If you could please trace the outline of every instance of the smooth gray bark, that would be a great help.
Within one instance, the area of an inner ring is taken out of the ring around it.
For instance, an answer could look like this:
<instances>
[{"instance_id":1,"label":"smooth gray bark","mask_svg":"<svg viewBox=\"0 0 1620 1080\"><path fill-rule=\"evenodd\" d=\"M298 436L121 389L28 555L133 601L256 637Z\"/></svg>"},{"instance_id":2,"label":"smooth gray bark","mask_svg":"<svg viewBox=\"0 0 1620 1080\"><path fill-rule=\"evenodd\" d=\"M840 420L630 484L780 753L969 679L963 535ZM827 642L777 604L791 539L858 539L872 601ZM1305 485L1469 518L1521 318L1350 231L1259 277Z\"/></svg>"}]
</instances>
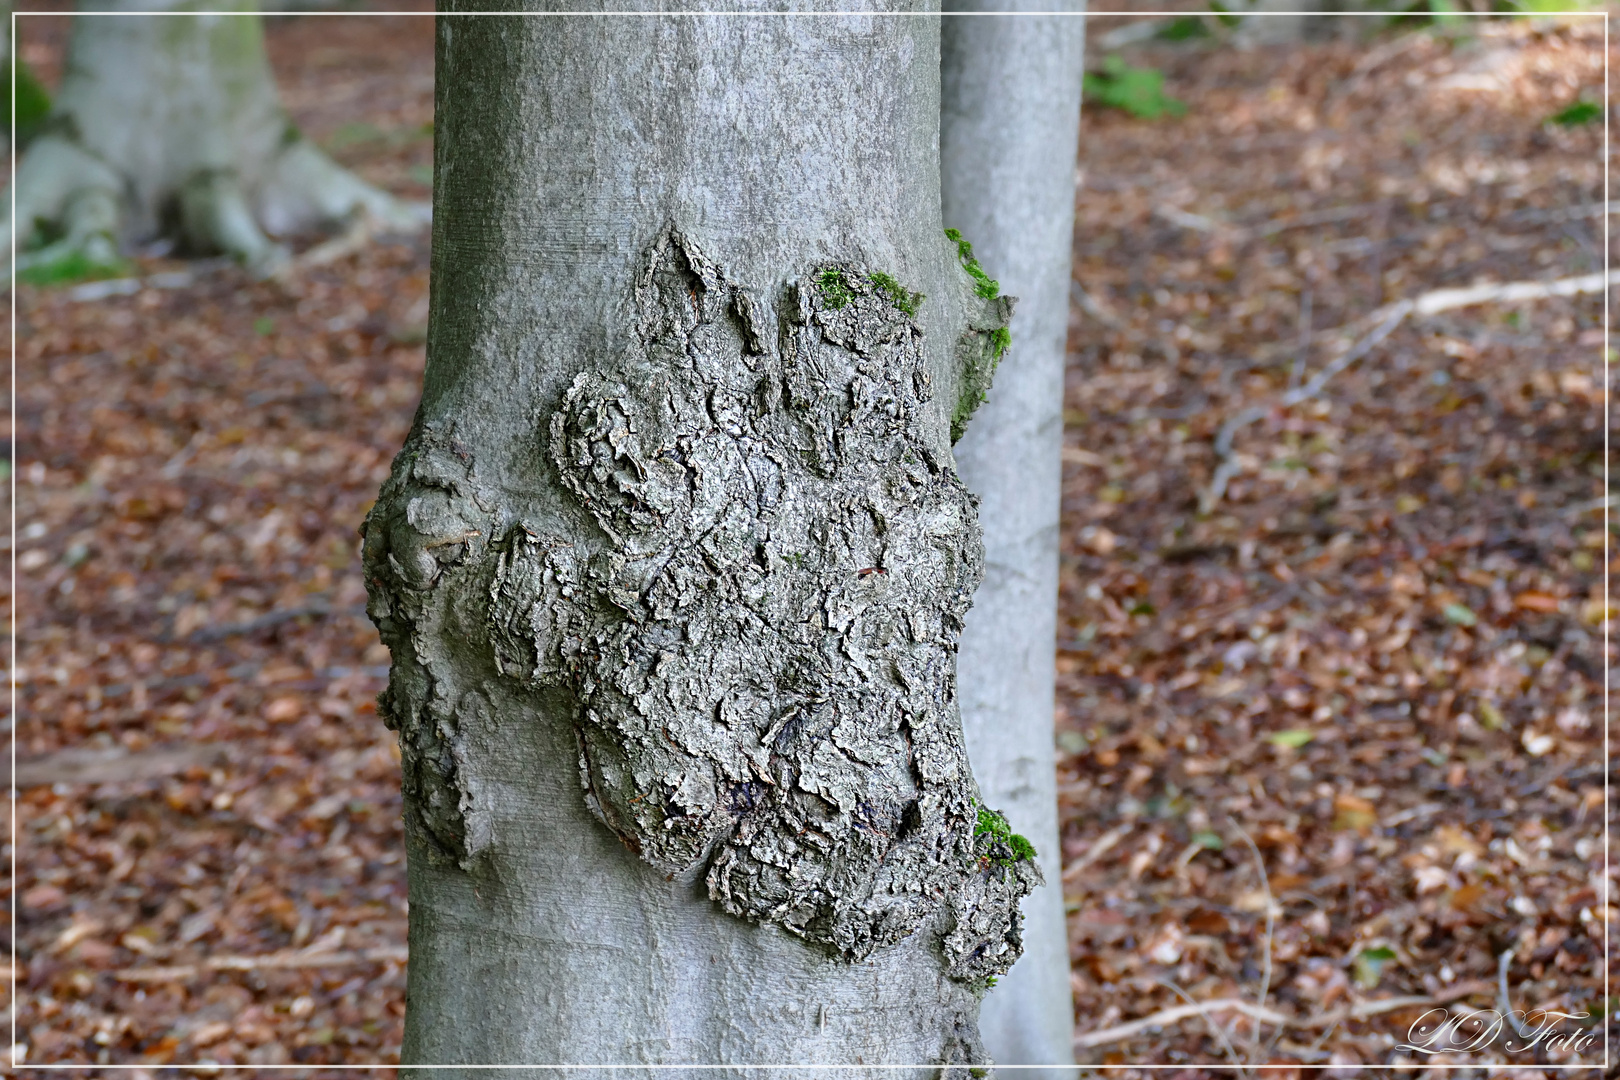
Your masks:
<instances>
[{"instance_id":1,"label":"smooth gray bark","mask_svg":"<svg viewBox=\"0 0 1620 1080\"><path fill-rule=\"evenodd\" d=\"M1343 34L1351 36L1375 32L1382 19L1354 17L1356 12L1393 11L1395 6L1375 0L1276 0L1251 0L1246 9L1252 15L1242 18L1234 37L1240 45L1274 45L1295 43L1313 38L1321 39Z\"/></svg>"},{"instance_id":2,"label":"smooth gray bark","mask_svg":"<svg viewBox=\"0 0 1620 1080\"><path fill-rule=\"evenodd\" d=\"M112 262L123 245L169 233L196 254L228 253L260 269L272 269L284 255L270 238L332 227L362 210L387 227L409 229L424 223L424 208L409 206L357 179L297 133L280 105L264 47L261 22L252 0L156 0L80 0L86 10L119 14L82 15L75 20L63 81L46 126L17 165L15 227L7 200L0 235L19 246L19 267L80 252L95 262ZM41 251L27 252L38 238L53 231L61 237Z\"/></svg>"},{"instance_id":3,"label":"smooth gray bark","mask_svg":"<svg viewBox=\"0 0 1620 1080\"><path fill-rule=\"evenodd\" d=\"M413 430L366 524L365 562L373 616L395 659L382 711L401 734L411 895L405 1063L782 1064L845 1066L836 1075L929 1076L987 1063L975 1024L983 988L1019 954L1017 902L1039 879L1001 819L978 804L954 700L955 640L982 563L972 500L956 478L948 437L965 359L982 358L1010 305L978 299L942 233L938 166L938 21L919 5L915 15L439 16L433 278L425 392Z\"/></svg>"},{"instance_id":4,"label":"smooth gray bark","mask_svg":"<svg viewBox=\"0 0 1620 1080\"><path fill-rule=\"evenodd\" d=\"M973 243L975 254L1006 291L1021 297L1012 340L987 401L955 450L962 478L981 500L987 573L962 635L959 684L969 753L986 800L1004 810L1012 827L1032 839L1047 882L1025 902L1025 955L984 1001L980 1022L988 1048L997 1061L1025 1064L1072 1064L1073 1021L1055 794L1053 713L1063 392L1084 26L1081 16L947 17L942 30L941 170L945 221ZM948 10L1054 10L1045 0L950 4Z\"/></svg>"}]
</instances>

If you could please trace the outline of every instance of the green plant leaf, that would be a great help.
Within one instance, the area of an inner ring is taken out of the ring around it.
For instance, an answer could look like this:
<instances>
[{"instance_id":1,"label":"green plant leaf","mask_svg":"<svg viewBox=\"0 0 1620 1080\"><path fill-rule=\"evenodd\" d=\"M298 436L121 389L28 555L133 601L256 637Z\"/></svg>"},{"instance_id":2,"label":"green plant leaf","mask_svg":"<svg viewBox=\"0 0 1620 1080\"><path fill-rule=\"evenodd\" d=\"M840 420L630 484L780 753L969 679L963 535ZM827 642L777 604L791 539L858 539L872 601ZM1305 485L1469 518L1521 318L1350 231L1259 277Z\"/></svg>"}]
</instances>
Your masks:
<instances>
[{"instance_id":1,"label":"green plant leaf","mask_svg":"<svg viewBox=\"0 0 1620 1080\"><path fill-rule=\"evenodd\" d=\"M1175 19L1157 32L1154 36L1160 40L1173 41L1183 41L1212 36L1203 19L1195 16L1184 16Z\"/></svg>"},{"instance_id":2,"label":"green plant leaf","mask_svg":"<svg viewBox=\"0 0 1620 1080\"><path fill-rule=\"evenodd\" d=\"M1397 954L1391 949L1385 946L1380 946L1369 949L1365 949L1358 953L1351 964L1356 983L1365 989L1370 989L1378 984L1385 966L1391 961L1397 959Z\"/></svg>"},{"instance_id":3,"label":"green plant leaf","mask_svg":"<svg viewBox=\"0 0 1620 1080\"><path fill-rule=\"evenodd\" d=\"M1603 115L1603 110L1600 104L1585 100L1575 102L1548 118L1548 122L1557 126L1570 127L1579 126L1600 121Z\"/></svg>"},{"instance_id":4,"label":"green plant leaf","mask_svg":"<svg viewBox=\"0 0 1620 1080\"><path fill-rule=\"evenodd\" d=\"M1164 74L1156 69L1132 67L1115 54L1104 59L1101 72L1087 72L1083 77L1083 89L1087 98L1096 104L1120 109L1140 118L1153 119L1166 115L1177 116L1186 113L1186 105L1165 94L1163 88Z\"/></svg>"},{"instance_id":5,"label":"green plant leaf","mask_svg":"<svg viewBox=\"0 0 1620 1080\"><path fill-rule=\"evenodd\" d=\"M1596 6L1597 0L1506 0L1506 6L1513 10L1527 14L1548 14L1565 12L1573 10Z\"/></svg>"},{"instance_id":6,"label":"green plant leaf","mask_svg":"<svg viewBox=\"0 0 1620 1080\"><path fill-rule=\"evenodd\" d=\"M1447 620L1455 624L1467 627L1475 626L1478 620L1476 615L1468 606L1458 603L1449 603L1443 609L1443 613Z\"/></svg>"},{"instance_id":7,"label":"green plant leaf","mask_svg":"<svg viewBox=\"0 0 1620 1080\"><path fill-rule=\"evenodd\" d=\"M1222 25L1229 29L1235 28L1240 24L1241 20L1238 16L1231 14L1230 9L1218 0L1209 0L1208 7Z\"/></svg>"},{"instance_id":8,"label":"green plant leaf","mask_svg":"<svg viewBox=\"0 0 1620 1080\"><path fill-rule=\"evenodd\" d=\"M1264 738L1273 745L1295 749L1301 748L1314 740L1314 735L1311 731L1303 729L1291 729L1269 734Z\"/></svg>"},{"instance_id":9,"label":"green plant leaf","mask_svg":"<svg viewBox=\"0 0 1620 1080\"><path fill-rule=\"evenodd\" d=\"M50 113L51 105L49 95L24 62L19 62L15 70L15 140L19 148L26 146L38 132ZM0 116L10 117L13 109L12 92L13 75L9 61L0 62Z\"/></svg>"},{"instance_id":10,"label":"green plant leaf","mask_svg":"<svg viewBox=\"0 0 1620 1080\"><path fill-rule=\"evenodd\" d=\"M1450 0L1428 0L1427 5L1429 11L1437 24L1446 24L1458 22L1462 20L1457 8Z\"/></svg>"}]
</instances>

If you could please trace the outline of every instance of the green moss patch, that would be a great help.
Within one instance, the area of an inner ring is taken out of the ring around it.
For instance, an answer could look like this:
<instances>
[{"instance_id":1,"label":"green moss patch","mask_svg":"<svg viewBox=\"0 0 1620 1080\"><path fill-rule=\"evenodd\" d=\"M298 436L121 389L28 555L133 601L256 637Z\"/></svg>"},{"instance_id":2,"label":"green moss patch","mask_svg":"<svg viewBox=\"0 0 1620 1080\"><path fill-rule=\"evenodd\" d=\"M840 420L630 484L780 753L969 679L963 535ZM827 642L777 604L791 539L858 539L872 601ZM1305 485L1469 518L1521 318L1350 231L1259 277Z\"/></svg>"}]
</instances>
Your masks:
<instances>
[{"instance_id":1,"label":"green moss patch","mask_svg":"<svg viewBox=\"0 0 1620 1080\"><path fill-rule=\"evenodd\" d=\"M14 73L8 61L0 63L0 115L10 118L15 107L15 141L19 148L26 146L40 130L49 116L51 105L48 93L33 75L26 64L19 62ZM13 74L15 79L15 97L13 102Z\"/></svg>"},{"instance_id":2,"label":"green moss patch","mask_svg":"<svg viewBox=\"0 0 1620 1080\"><path fill-rule=\"evenodd\" d=\"M1036 858L1036 852L1032 845L1024 836L1014 833L1003 815L982 805L977 808L977 820L974 830L975 837L988 837L995 844L1011 851L1010 857L996 853L993 847L990 859L993 865L1010 866L1017 862Z\"/></svg>"},{"instance_id":3,"label":"green moss patch","mask_svg":"<svg viewBox=\"0 0 1620 1080\"><path fill-rule=\"evenodd\" d=\"M103 262L92 258L81 251L73 250L58 258L28 267L19 272L18 278L25 283L42 286L61 285L126 276L132 272L133 266L125 261Z\"/></svg>"},{"instance_id":4,"label":"green moss patch","mask_svg":"<svg viewBox=\"0 0 1620 1080\"><path fill-rule=\"evenodd\" d=\"M911 318L915 318L921 302L926 298L923 293L910 291L889 275L879 272L869 275L868 280L899 310Z\"/></svg>"},{"instance_id":5,"label":"green moss patch","mask_svg":"<svg viewBox=\"0 0 1620 1080\"><path fill-rule=\"evenodd\" d=\"M854 293L844 276L843 271L837 268L829 268L818 275L815 280L825 306L833 310L841 309L854 299Z\"/></svg>"},{"instance_id":6,"label":"green moss patch","mask_svg":"<svg viewBox=\"0 0 1620 1080\"><path fill-rule=\"evenodd\" d=\"M989 277L972 254L972 245L963 238L959 230L953 229L945 229L945 236L956 244L959 261L964 269L975 281L975 291L981 297L987 300L994 300L999 294L999 282Z\"/></svg>"}]
</instances>

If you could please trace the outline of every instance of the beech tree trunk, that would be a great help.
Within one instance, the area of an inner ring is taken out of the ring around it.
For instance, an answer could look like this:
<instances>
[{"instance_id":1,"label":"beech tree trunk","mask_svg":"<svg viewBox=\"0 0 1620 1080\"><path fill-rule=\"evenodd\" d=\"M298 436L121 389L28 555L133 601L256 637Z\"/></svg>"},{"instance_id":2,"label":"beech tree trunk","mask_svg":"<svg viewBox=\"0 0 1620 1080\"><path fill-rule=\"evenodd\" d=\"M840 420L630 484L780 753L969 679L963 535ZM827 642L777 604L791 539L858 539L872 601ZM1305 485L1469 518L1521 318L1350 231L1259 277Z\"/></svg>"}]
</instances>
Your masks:
<instances>
[{"instance_id":1,"label":"beech tree trunk","mask_svg":"<svg viewBox=\"0 0 1620 1080\"><path fill-rule=\"evenodd\" d=\"M163 235L175 236L192 254L226 253L260 269L272 269L284 255L270 238L326 229L363 210L391 228L413 228L425 222L425 209L402 203L354 177L299 134L281 108L264 48L261 20L251 0L181 0L82 0L86 10L116 13L76 17L63 81L43 131L20 160L16 177L16 221L3 221L6 240L14 231L23 267L78 253L94 262L115 263L121 247Z\"/></svg>"},{"instance_id":2,"label":"beech tree trunk","mask_svg":"<svg viewBox=\"0 0 1620 1080\"><path fill-rule=\"evenodd\" d=\"M971 241L984 266L1020 301L1009 350L995 375L994 391L955 450L963 480L979 498L985 545L985 581L966 620L960 658L962 715L970 756L986 800L1003 809L1013 828L1031 838L1047 881L1024 904L1026 955L986 998L980 1019L986 1045L998 1062L1072 1065L1073 1017L1056 805L1053 716L1063 396L1084 34L1083 17L957 15L943 20L941 157L944 219ZM1085 10L1083 2L1057 6L1041 0L948 3L951 11ZM1071 1069L1033 1075L1071 1075Z\"/></svg>"},{"instance_id":3,"label":"beech tree trunk","mask_svg":"<svg viewBox=\"0 0 1620 1080\"><path fill-rule=\"evenodd\" d=\"M934 1076L988 1065L976 1024L979 998L1022 948L1017 902L1041 881L1027 842L981 801L964 749L955 691L955 643L983 562L975 505L956 475L950 441L1004 345L1010 300L980 294L945 237L938 196L939 24L925 4L858 15L459 16L453 3L438 19L434 244L428 364L420 413L364 530L370 611L395 660L382 712L401 737L410 882L410 951L405 1063L913 1065L837 1075Z\"/></svg>"}]
</instances>

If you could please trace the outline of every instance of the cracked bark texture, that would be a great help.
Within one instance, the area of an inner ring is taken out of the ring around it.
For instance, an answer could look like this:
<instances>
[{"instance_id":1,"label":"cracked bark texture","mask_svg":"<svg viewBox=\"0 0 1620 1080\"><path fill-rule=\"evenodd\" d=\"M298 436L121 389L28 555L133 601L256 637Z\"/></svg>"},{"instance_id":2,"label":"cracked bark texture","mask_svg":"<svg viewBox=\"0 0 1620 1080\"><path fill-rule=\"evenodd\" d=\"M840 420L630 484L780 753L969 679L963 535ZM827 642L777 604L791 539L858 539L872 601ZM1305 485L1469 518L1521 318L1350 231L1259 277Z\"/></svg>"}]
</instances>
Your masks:
<instances>
[{"instance_id":1,"label":"cracked bark texture","mask_svg":"<svg viewBox=\"0 0 1620 1080\"><path fill-rule=\"evenodd\" d=\"M980 17L956 13L942 27L942 196L946 224L961 231L988 272L1021 298L1010 345L996 373L994 390L955 449L962 479L980 497L986 559L985 581L967 618L961 644L960 703L968 749L986 801L1004 810L1011 827L1031 839L1048 882L1025 901L1025 955L987 996L981 1011L981 1027L989 1053L1005 1064L1070 1066L1020 1072L1020 1076L1071 1077L1073 1021L1055 791L1053 714L1063 394L1084 18L1031 15ZM1085 10L1083 3L1053 5L1045 0L948 3L949 12Z\"/></svg>"},{"instance_id":2,"label":"cracked bark texture","mask_svg":"<svg viewBox=\"0 0 1620 1080\"><path fill-rule=\"evenodd\" d=\"M915 1066L872 1075L955 1075L988 1064L975 1024L980 994L1019 954L1018 900L1040 881L1037 868L987 829L965 752L955 696L955 643L982 565L979 524L950 452L950 421L963 393L962 340L1006 315L977 298L942 232L938 166L938 21L917 7L918 18L854 15L596 17L439 15L433 277L428 364L419 416L364 529L370 610L395 658L383 711L402 743L411 897L406 1063L759 1064Z\"/></svg>"},{"instance_id":3,"label":"cracked bark texture","mask_svg":"<svg viewBox=\"0 0 1620 1080\"><path fill-rule=\"evenodd\" d=\"M296 131L281 108L264 48L261 20L252 0L154 2L150 0L81 0L84 10L114 14L80 15L74 22L63 82L45 126L20 160L15 179L16 219L7 204L0 232L17 241L20 268L77 254L95 263L115 263L121 246L167 234L195 254L226 253L260 270L273 270L286 256L272 238L334 227L361 210L388 228L413 229L424 223L424 208L404 204L345 171ZM28 249L47 235L54 238L39 251Z\"/></svg>"}]
</instances>

